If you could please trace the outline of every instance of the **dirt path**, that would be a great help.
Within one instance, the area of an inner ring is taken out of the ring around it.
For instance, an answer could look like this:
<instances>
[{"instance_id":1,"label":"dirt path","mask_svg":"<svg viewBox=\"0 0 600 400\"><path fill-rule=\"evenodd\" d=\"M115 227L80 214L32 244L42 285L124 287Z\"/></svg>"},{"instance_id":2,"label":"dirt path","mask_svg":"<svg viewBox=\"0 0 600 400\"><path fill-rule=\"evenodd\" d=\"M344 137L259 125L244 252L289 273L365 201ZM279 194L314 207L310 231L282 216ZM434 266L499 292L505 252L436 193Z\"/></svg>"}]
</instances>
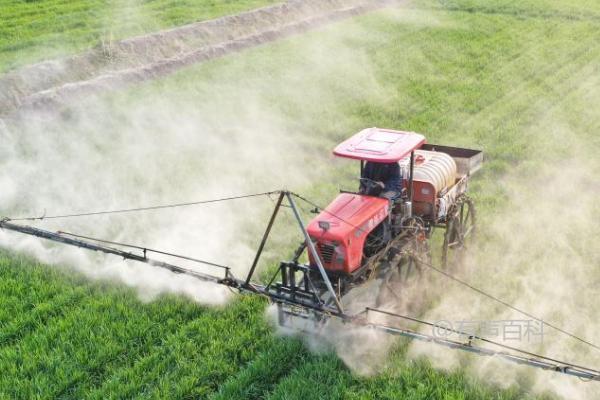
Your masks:
<instances>
[{"instance_id":1,"label":"dirt path","mask_svg":"<svg viewBox=\"0 0 600 400\"><path fill-rule=\"evenodd\" d=\"M84 53L61 59L42 62L10 72L0 77L0 117L17 116L32 110L52 111L91 94L122 88L132 84L167 75L183 67L215 58L322 26L330 22L358 15L396 2L392 0L291 0L284 3L217 19L200 22L112 43L105 43Z\"/></svg>"}]
</instances>

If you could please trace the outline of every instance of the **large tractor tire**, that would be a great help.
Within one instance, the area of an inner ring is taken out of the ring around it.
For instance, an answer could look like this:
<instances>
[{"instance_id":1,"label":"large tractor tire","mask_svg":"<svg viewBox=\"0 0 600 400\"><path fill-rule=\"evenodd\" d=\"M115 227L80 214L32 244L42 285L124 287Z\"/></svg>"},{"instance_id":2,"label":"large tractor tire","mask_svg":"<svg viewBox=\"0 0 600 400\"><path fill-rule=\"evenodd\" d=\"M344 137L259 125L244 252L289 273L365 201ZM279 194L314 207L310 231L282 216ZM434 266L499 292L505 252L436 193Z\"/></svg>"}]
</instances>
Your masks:
<instances>
[{"instance_id":1,"label":"large tractor tire","mask_svg":"<svg viewBox=\"0 0 600 400\"><path fill-rule=\"evenodd\" d=\"M473 202L467 195L461 195L450 209L446 221L446 227L442 251L442 264L444 267L460 265L464 260L465 251L473 240L476 232L476 215Z\"/></svg>"}]
</instances>

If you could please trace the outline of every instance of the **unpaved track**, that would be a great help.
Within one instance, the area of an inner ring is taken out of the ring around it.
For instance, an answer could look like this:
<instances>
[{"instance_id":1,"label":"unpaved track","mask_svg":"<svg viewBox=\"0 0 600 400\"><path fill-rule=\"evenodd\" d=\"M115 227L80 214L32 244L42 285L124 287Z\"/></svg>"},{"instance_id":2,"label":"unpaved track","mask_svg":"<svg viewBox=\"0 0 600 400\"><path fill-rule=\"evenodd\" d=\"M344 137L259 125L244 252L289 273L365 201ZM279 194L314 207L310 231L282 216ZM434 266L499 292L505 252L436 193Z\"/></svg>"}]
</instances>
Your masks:
<instances>
[{"instance_id":1,"label":"unpaved track","mask_svg":"<svg viewBox=\"0 0 600 400\"><path fill-rule=\"evenodd\" d=\"M18 116L33 110L53 111L78 100L100 92L122 88L132 84L167 75L183 67L223 56L231 53L317 28L330 22L347 18L397 3L393 0L291 0L284 3L217 19L196 23L99 46L84 53L63 59L43 62L22 68L0 77L0 117Z\"/></svg>"}]
</instances>

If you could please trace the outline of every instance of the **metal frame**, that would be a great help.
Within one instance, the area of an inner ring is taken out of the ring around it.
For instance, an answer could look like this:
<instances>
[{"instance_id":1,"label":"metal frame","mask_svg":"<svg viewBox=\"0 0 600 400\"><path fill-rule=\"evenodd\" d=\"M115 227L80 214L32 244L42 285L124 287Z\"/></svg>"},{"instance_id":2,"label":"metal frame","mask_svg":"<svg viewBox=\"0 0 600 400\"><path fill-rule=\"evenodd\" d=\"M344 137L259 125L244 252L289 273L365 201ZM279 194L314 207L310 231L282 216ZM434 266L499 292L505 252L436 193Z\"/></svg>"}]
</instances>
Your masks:
<instances>
[{"instance_id":1,"label":"metal frame","mask_svg":"<svg viewBox=\"0 0 600 400\"><path fill-rule=\"evenodd\" d=\"M294 202L290 193L286 191L286 196L289 202L295 217L304 236L308 249L316 263L322 278L325 283L328 290L332 297L339 312L343 314L343 308L341 303L332 285L324 267L321 259L316 249L314 244L305 228L301 218L298 210Z\"/></svg>"},{"instance_id":2,"label":"metal frame","mask_svg":"<svg viewBox=\"0 0 600 400\"><path fill-rule=\"evenodd\" d=\"M249 285L265 245L282 203L285 193L281 191L272 214L266 229L264 233L260 244L246 279L244 284Z\"/></svg>"},{"instance_id":3,"label":"metal frame","mask_svg":"<svg viewBox=\"0 0 600 400\"><path fill-rule=\"evenodd\" d=\"M299 211L293 199L292 194L288 191L282 191L279 196L276 204L256 254L249 272L245 280L245 285L250 285L252 278L269 235L279 210L281 207L284 196L287 200L300 229L304 237L307 249L310 253L315 261L320 274L334 302L338 312L343 313L343 307L339 297L335 291L324 267L320 256L304 225ZM295 289L295 280L293 274L297 271L292 271L291 277L286 270L290 265L283 262L279 269L282 275L282 279L284 283L290 283L294 293ZM304 275L306 278L306 271Z\"/></svg>"},{"instance_id":4,"label":"metal frame","mask_svg":"<svg viewBox=\"0 0 600 400\"><path fill-rule=\"evenodd\" d=\"M415 160L414 153L414 149L411 153L410 158L409 176L408 187L409 194L408 195L408 200L410 201L411 205L411 211L412 209L413 198L414 192L413 186L414 174L414 164Z\"/></svg>"}]
</instances>

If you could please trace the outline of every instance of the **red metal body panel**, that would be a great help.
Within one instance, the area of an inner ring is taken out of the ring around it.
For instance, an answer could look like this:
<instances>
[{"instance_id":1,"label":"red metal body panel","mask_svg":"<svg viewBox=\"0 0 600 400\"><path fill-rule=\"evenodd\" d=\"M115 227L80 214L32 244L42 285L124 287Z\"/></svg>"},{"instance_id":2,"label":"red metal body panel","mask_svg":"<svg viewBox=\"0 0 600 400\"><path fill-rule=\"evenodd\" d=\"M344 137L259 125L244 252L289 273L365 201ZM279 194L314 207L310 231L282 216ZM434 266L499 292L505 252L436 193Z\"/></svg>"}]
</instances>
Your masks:
<instances>
[{"instance_id":1,"label":"red metal body panel","mask_svg":"<svg viewBox=\"0 0 600 400\"><path fill-rule=\"evenodd\" d=\"M424 217L433 219L435 216L437 193L436 188L429 182L415 180L413 183L414 192L413 197L413 210L415 214Z\"/></svg>"},{"instance_id":2,"label":"red metal body panel","mask_svg":"<svg viewBox=\"0 0 600 400\"><path fill-rule=\"evenodd\" d=\"M368 128L354 135L337 146L333 152L337 156L374 162L385 163L396 162L410 154L414 150L420 148L426 141L423 135L416 133L374 128Z\"/></svg>"},{"instance_id":3,"label":"red metal body panel","mask_svg":"<svg viewBox=\"0 0 600 400\"><path fill-rule=\"evenodd\" d=\"M389 200L382 198L346 193L342 193L323 211L309 223L307 229L311 238L317 242L317 248L325 268L332 271L351 273L361 266L364 242L368 234L389 215ZM314 261L311 256L310 262L314 265ZM324 229L323 225L328 225L328 229Z\"/></svg>"}]
</instances>

